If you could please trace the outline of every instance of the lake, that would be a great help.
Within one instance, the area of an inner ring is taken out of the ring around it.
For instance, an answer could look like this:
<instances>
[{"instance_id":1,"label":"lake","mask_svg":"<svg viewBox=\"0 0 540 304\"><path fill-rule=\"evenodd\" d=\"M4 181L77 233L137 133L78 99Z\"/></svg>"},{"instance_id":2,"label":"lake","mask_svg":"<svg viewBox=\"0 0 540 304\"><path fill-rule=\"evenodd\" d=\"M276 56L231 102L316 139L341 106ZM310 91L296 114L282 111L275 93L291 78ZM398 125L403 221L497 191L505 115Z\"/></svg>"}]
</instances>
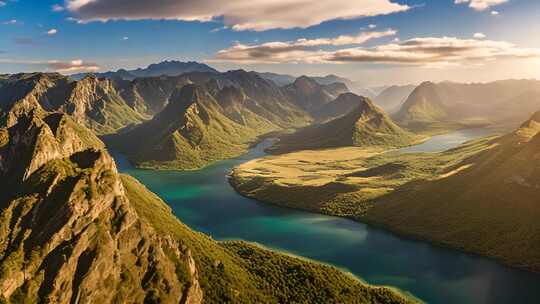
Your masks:
<instances>
[{"instance_id":1,"label":"lake","mask_svg":"<svg viewBox=\"0 0 540 304\"><path fill-rule=\"evenodd\" d=\"M393 286L410 293L428 303L459 303L463 304L502 303L540 303L540 275L504 266L488 259L399 237L386 231L346 219L283 208L258 202L244 197L235 192L228 182L227 177L232 168L242 163L266 155L263 151L270 143L265 141L241 157L216 163L202 170L187 172L174 172L134 169L122 155L113 154L120 171L134 176L168 203L177 217L194 229L206 233L218 240L239 239L259 243L265 246L337 266L372 284ZM478 129L460 131L434 137L418 146L403 149L402 152L435 152L454 147L465 141L486 135L489 131Z\"/></svg>"}]
</instances>

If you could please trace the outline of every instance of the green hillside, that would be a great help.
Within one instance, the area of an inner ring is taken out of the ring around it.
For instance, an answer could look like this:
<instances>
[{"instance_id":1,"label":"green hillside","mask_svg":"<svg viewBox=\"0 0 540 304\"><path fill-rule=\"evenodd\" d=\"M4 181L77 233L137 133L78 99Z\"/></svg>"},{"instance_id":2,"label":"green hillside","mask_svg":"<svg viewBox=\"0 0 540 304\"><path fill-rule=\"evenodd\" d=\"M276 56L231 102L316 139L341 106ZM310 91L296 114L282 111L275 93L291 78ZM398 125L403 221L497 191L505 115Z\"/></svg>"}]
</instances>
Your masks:
<instances>
[{"instance_id":1,"label":"green hillside","mask_svg":"<svg viewBox=\"0 0 540 304\"><path fill-rule=\"evenodd\" d=\"M277 144L268 150L274 153L282 153L299 150L331 148L349 146L367 146L398 147L412 144L416 139L414 135L405 131L398 126L379 108L374 105L369 99L349 93L345 96L341 96L338 100L347 99L347 103L355 102L356 104L352 110L347 114L343 116L322 124L309 126L298 131L290 135L282 136Z\"/></svg>"}]
</instances>

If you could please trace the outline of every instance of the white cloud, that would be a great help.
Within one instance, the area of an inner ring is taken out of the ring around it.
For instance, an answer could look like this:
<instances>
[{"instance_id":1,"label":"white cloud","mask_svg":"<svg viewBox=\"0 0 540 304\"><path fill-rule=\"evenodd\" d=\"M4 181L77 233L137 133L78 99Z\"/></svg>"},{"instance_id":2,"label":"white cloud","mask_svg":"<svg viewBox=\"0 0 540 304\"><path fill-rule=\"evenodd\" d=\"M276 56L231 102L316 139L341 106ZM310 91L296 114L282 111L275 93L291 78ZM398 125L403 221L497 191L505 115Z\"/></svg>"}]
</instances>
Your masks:
<instances>
[{"instance_id":1,"label":"white cloud","mask_svg":"<svg viewBox=\"0 0 540 304\"><path fill-rule=\"evenodd\" d=\"M429 37L425 38L413 38L402 42L396 41L370 48L356 47L346 48L329 51L318 48L297 47L296 43L286 42L273 42L257 45L249 45L237 44L227 49L219 51L216 55L214 61L253 63L347 63L351 62L366 63L384 63L393 64L416 65L431 67L445 67L463 65L476 65L495 60L502 59L540 58L540 49L534 49L520 48L509 42L471 39L461 39L453 37Z\"/></svg>"},{"instance_id":2,"label":"white cloud","mask_svg":"<svg viewBox=\"0 0 540 304\"><path fill-rule=\"evenodd\" d=\"M6 2L4 1L0 1L0 7L6 6Z\"/></svg>"},{"instance_id":3,"label":"white cloud","mask_svg":"<svg viewBox=\"0 0 540 304\"><path fill-rule=\"evenodd\" d=\"M129 40L129 37L125 36L121 38L123 39L121 40L125 41Z\"/></svg>"},{"instance_id":4,"label":"white cloud","mask_svg":"<svg viewBox=\"0 0 540 304\"><path fill-rule=\"evenodd\" d=\"M52 11L55 12L60 12L65 10L66 9L62 6L58 4L54 4L51 8Z\"/></svg>"},{"instance_id":5,"label":"white cloud","mask_svg":"<svg viewBox=\"0 0 540 304\"><path fill-rule=\"evenodd\" d=\"M470 8L471 8L478 11L483 11L491 7L499 5L507 2L510 0L455 0L454 3L457 4L463 4L468 3Z\"/></svg>"},{"instance_id":6,"label":"white cloud","mask_svg":"<svg viewBox=\"0 0 540 304\"><path fill-rule=\"evenodd\" d=\"M375 29L377 26L374 24L370 24L369 23L368 28L372 29Z\"/></svg>"},{"instance_id":7,"label":"white cloud","mask_svg":"<svg viewBox=\"0 0 540 304\"><path fill-rule=\"evenodd\" d=\"M357 45L362 44L370 40L395 35L397 31L391 29L381 32L362 32L355 36L343 35L334 38L300 39L294 41L278 42L271 42L255 45L246 45L238 43L227 49L218 52L217 59L228 61L257 61L280 62L296 62L298 57L298 61L310 61L310 58L302 58L302 56L318 52L316 48L323 46L332 46Z\"/></svg>"},{"instance_id":8,"label":"white cloud","mask_svg":"<svg viewBox=\"0 0 540 304\"><path fill-rule=\"evenodd\" d=\"M486 37L486 35L482 33L478 32L474 34L473 37L477 39L485 39Z\"/></svg>"},{"instance_id":9,"label":"white cloud","mask_svg":"<svg viewBox=\"0 0 540 304\"><path fill-rule=\"evenodd\" d=\"M494 10L492 12L491 10L491 15L496 16L500 14L498 11Z\"/></svg>"},{"instance_id":10,"label":"white cloud","mask_svg":"<svg viewBox=\"0 0 540 304\"><path fill-rule=\"evenodd\" d=\"M249 0L230 0L226 1L214 0L156 0L152 1L142 0L66 0L66 7L77 19L85 22L115 20L165 19L170 20L199 21L210 21L222 17L224 25L238 31L245 30L260 31L279 28L304 28L316 25L326 21L337 19L349 19L394 13L409 10L409 6L392 2L388 0L342 0L326 1L304 0L261 0L257 1Z\"/></svg>"},{"instance_id":11,"label":"white cloud","mask_svg":"<svg viewBox=\"0 0 540 304\"><path fill-rule=\"evenodd\" d=\"M46 33L46 34L51 36L57 34L58 32L58 30L53 28L53 29L48 30Z\"/></svg>"},{"instance_id":12,"label":"white cloud","mask_svg":"<svg viewBox=\"0 0 540 304\"><path fill-rule=\"evenodd\" d=\"M26 60L12 59L0 58L0 64L16 64L28 66L35 70L49 71L53 71L61 73L95 72L100 69L99 65L90 62L86 62L80 59L70 61L52 60Z\"/></svg>"},{"instance_id":13,"label":"white cloud","mask_svg":"<svg viewBox=\"0 0 540 304\"><path fill-rule=\"evenodd\" d=\"M86 62L80 59L69 61L57 61L55 60L47 62L47 66L57 72L62 73L88 72L96 71L100 69L100 68L97 64L93 63Z\"/></svg>"},{"instance_id":14,"label":"white cloud","mask_svg":"<svg viewBox=\"0 0 540 304\"><path fill-rule=\"evenodd\" d=\"M15 19L12 19L4 22L2 23L5 25L15 25L21 23L19 22Z\"/></svg>"}]
</instances>

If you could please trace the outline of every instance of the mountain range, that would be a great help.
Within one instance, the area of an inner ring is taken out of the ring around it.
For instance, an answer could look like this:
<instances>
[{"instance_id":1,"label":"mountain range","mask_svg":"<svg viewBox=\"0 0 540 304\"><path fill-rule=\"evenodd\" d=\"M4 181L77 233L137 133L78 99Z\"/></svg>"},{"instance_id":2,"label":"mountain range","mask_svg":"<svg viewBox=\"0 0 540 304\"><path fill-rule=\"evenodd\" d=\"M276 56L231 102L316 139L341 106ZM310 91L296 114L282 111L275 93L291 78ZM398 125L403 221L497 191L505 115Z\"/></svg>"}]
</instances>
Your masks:
<instances>
[{"instance_id":1,"label":"mountain range","mask_svg":"<svg viewBox=\"0 0 540 304\"><path fill-rule=\"evenodd\" d=\"M379 106L384 109L387 113L392 114L400 110L401 107L406 100L416 87L415 85L394 85L385 88L373 98L374 102Z\"/></svg>"},{"instance_id":2,"label":"mountain range","mask_svg":"<svg viewBox=\"0 0 540 304\"><path fill-rule=\"evenodd\" d=\"M346 93L341 95L333 102L326 104L327 113L336 113L331 110L338 108L338 112L347 113L344 115L333 115L338 117L325 123L312 125L299 130L293 134L281 136L279 141L267 151L274 153L283 153L292 151L354 146L372 147L373 146L394 147L407 146L418 140L414 135L404 130L393 122L389 116L381 109L375 105L367 98L358 96L352 93Z\"/></svg>"},{"instance_id":3,"label":"mountain range","mask_svg":"<svg viewBox=\"0 0 540 304\"><path fill-rule=\"evenodd\" d=\"M92 131L61 111L47 111L43 106L56 104L49 91L36 90L49 83L46 78L38 77L39 85L27 87L33 94L21 91L1 100L4 118L0 123L0 266L0 299L8 303L228 303L299 303L303 302L364 303L406 303L410 302L389 289L370 287L334 268L271 252L258 246L237 241L217 242L205 235L191 230L174 217L167 205L132 177L118 173L115 163L101 142ZM191 85L178 92L180 101L184 101L183 95L201 94ZM182 103L170 102L171 111Z\"/></svg>"},{"instance_id":4,"label":"mountain range","mask_svg":"<svg viewBox=\"0 0 540 304\"><path fill-rule=\"evenodd\" d=\"M196 72L201 72L218 73L218 71L211 67L205 64L192 61L187 62L173 61L165 61L158 63L149 65L145 68L141 68L130 70L121 69L116 71L117 72L112 71L100 73L94 73L95 76L99 78L105 78L127 80L133 80L137 78L167 76L178 76L182 74ZM75 74L70 76L72 79L79 80L89 75L89 73L82 73L80 74Z\"/></svg>"},{"instance_id":5,"label":"mountain range","mask_svg":"<svg viewBox=\"0 0 540 304\"><path fill-rule=\"evenodd\" d=\"M437 83L425 82L420 85L412 92L394 117L396 121L402 125L421 129L437 123L468 122L489 124L503 126L507 128L515 128L531 114L540 108L540 81L534 80L505 80L487 83L478 83L464 84L448 82Z\"/></svg>"}]
</instances>

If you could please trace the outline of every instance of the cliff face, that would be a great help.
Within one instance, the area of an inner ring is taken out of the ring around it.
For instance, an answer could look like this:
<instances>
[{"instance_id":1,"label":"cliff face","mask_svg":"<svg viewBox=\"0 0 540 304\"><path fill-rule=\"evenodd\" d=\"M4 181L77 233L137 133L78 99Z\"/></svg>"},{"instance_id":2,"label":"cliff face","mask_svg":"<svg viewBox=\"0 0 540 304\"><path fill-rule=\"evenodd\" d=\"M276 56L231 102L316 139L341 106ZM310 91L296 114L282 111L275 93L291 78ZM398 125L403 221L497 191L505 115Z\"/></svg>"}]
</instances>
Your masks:
<instances>
[{"instance_id":1,"label":"cliff face","mask_svg":"<svg viewBox=\"0 0 540 304\"><path fill-rule=\"evenodd\" d=\"M247 148L249 143L255 141L258 135L279 129L279 127L250 109L249 105L254 105L254 101L245 96L239 89L229 87L225 88L218 93L219 102L203 87L195 85L187 85L174 91L166 107L151 120L138 126L128 132L106 139L114 147L126 153L134 162L143 167L192 169L202 167L213 161L239 155ZM146 140L146 144L141 147L140 142L141 137Z\"/></svg>"},{"instance_id":2,"label":"cliff face","mask_svg":"<svg viewBox=\"0 0 540 304\"><path fill-rule=\"evenodd\" d=\"M19 117L16 124L0 132L2 138L0 149L0 178L3 182L0 200L0 295L14 302L22 301L55 303L92 302L140 303L159 299L166 303L201 303L202 291L198 282L198 271L190 251L169 236L158 235L152 227L142 221L127 197L126 191L112 159L102 148L98 139L62 114L48 114L44 116L34 113Z\"/></svg>"},{"instance_id":3,"label":"cliff face","mask_svg":"<svg viewBox=\"0 0 540 304\"><path fill-rule=\"evenodd\" d=\"M141 112L135 106L131 107L120 96L111 80L97 78L92 76L88 76L77 82L70 81L67 77L57 74L35 73L37 74L21 74L11 76L0 89L1 100L0 101L0 116L7 120L8 125L14 125L21 114L28 114L30 110L35 111L59 111L70 115L79 123L83 124L99 134L105 134L113 132L130 124L140 123L148 117L147 113Z\"/></svg>"}]
</instances>

